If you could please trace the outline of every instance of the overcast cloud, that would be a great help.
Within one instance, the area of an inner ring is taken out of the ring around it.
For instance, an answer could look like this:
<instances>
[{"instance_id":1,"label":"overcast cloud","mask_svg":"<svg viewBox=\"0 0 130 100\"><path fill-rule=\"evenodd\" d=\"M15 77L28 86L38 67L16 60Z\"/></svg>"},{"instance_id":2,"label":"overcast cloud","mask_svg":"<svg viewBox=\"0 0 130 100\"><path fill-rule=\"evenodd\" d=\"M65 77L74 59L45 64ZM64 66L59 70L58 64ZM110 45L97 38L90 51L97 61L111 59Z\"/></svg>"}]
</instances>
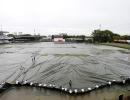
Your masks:
<instances>
[{"instance_id":1,"label":"overcast cloud","mask_svg":"<svg viewBox=\"0 0 130 100\"><path fill-rule=\"evenodd\" d=\"M130 0L0 0L0 24L2 24L4 30L12 32L21 32L34 34L33 33L35 27L36 32L41 34L44 35L55 33L59 33L80 34L84 34L89 35L94 29L98 29L100 24L102 25L101 29L108 29L116 33L122 34L129 34L130 36Z\"/></svg>"}]
</instances>

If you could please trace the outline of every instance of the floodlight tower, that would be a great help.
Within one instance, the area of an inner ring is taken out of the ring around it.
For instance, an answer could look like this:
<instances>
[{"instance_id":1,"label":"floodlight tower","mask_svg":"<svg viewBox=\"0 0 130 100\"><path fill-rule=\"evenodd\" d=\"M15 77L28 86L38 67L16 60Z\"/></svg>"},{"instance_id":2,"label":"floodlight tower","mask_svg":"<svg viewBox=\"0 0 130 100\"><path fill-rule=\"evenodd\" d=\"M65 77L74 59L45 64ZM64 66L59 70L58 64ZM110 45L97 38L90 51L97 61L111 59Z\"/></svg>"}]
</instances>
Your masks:
<instances>
[{"instance_id":1,"label":"floodlight tower","mask_svg":"<svg viewBox=\"0 0 130 100\"><path fill-rule=\"evenodd\" d=\"M99 28L100 31L102 27L102 26L100 23Z\"/></svg>"},{"instance_id":2,"label":"floodlight tower","mask_svg":"<svg viewBox=\"0 0 130 100\"><path fill-rule=\"evenodd\" d=\"M35 28L34 29L34 35L36 35Z\"/></svg>"},{"instance_id":3,"label":"floodlight tower","mask_svg":"<svg viewBox=\"0 0 130 100\"><path fill-rule=\"evenodd\" d=\"M1 32L2 30L2 24L1 26Z\"/></svg>"}]
</instances>

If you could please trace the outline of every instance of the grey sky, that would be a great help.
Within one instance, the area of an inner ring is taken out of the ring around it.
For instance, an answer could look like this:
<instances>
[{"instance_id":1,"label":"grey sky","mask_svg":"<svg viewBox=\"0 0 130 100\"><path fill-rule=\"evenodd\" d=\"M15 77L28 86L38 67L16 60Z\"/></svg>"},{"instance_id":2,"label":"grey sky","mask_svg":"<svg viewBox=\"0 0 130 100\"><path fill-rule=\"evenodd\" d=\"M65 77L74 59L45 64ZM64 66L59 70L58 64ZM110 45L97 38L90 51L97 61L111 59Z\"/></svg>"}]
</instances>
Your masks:
<instances>
[{"instance_id":1,"label":"grey sky","mask_svg":"<svg viewBox=\"0 0 130 100\"><path fill-rule=\"evenodd\" d=\"M88 35L95 29L99 28L99 24L103 25L102 26L102 29L109 29L114 32L116 33L123 34L129 34L130 36L130 0L0 0L0 5L1 3L0 10L0 24L2 24L3 28L3 30L6 30L12 32L17 32L32 33L32 35L35 27L36 32L45 35L55 33L60 33L62 32L72 34L84 34Z\"/></svg>"}]
</instances>

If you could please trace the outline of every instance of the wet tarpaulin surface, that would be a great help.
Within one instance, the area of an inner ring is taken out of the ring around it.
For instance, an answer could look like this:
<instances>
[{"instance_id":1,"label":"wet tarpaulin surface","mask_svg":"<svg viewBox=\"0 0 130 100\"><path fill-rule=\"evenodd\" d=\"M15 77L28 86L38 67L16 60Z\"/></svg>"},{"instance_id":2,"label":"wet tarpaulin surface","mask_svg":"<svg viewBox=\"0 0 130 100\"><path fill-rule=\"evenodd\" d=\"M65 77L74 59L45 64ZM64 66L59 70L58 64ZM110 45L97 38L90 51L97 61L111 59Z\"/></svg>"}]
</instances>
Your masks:
<instances>
[{"instance_id":1,"label":"wet tarpaulin surface","mask_svg":"<svg viewBox=\"0 0 130 100\"><path fill-rule=\"evenodd\" d=\"M23 44L16 44L0 45L0 82L3 83L1 82L15 83L16 80L20 81L24 81L26 80L29 82L39 83L46 84L54 84L58 87L62 86L63 87L68 88L70 87L69 83L71 79L72 84L72 88L77 88L77 89L93 87L96 85L106 84L109 80L110 81L114 80L121 81L126 78L130 77L130 51L128 50L123 49L109 46L105 46L88 44L64 44L44 43L27 43Z\"/></svg>"}]
</instances>

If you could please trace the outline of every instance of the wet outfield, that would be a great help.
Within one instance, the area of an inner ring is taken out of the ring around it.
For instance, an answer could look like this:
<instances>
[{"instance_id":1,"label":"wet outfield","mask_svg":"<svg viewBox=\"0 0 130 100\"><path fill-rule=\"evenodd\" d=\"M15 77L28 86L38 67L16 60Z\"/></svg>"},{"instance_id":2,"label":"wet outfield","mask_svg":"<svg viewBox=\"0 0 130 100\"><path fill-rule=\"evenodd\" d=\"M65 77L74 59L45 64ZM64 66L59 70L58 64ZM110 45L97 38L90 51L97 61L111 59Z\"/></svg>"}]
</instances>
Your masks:
<instances>
[{"instance_id":1,"label":"wet outfield","mask_svg":"<svg viewBox=\"0 0 130 100\"><path fill-rule=\"evenodd\" d=\"M23 87L25 86L19 87L12 87L7 90L4 92L0 94L0 100L119 100L119 95L124 95L124 99L122 100L130 100L130 85L126 84L128 85L123 86L115 85L117 86L112 86L108 88L105 88L93 91L89 93L77 95L76 94L74 95L66 94L66 93L53 90L46 89L33 87Z\"/></svg>"},{"instance_id":2,"label":"wet outfield","mask_svg":"<svg viewBox=\"0 0 130 100\"><path fill-rule=\"evenodd\" d=\"M48 84L46 85L52 84L58 87L70 88L69 83L70 79L72 82L72 89L82 89L82 88L86 89L95 87L96 85L100 85L105 84L110 81L116 80L117 81L121 81L125 79L130 77L130 50L123 49L109 46L96 45L88 44L65 44L43 43L24 43L22 44L14 44L0 45L0 83L4 82L15 83L16 80L21 81L25 81L44 84Z\"/></svg>"}]
</instances>

